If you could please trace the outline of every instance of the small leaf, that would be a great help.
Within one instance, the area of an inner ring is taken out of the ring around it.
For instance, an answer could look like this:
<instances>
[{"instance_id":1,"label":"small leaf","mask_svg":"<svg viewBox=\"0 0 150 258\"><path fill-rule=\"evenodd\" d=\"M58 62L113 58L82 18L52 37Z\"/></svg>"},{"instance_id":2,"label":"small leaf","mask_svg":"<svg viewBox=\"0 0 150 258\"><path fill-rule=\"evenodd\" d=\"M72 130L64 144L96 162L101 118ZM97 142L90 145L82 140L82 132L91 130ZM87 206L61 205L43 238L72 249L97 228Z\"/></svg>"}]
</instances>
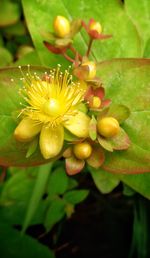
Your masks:
<instances>
[{"instance_id":1,"label":"small leaf","mask_svg":"<svg viewBox=\"0 0 150 258\"><path fill-rule=\"evenodd\" d=\"M88 190L74 190L70 191L64 194L64 196L63 196L66 201L72 204L74 204L74 205L79 203L83 201L88 196L89 192Z\"/></svg>"},{"instance_id":2,"label":"small leaf","mask_svg":"<svg viewBox=\"0 0 150 258\"><path fill-rule=\"evenodd\" d=\"M93 114L89 124L89 135L90 137L93 141L96 140L97 136L97 121L94 116Z\"/></svg>"},{"instance_id":3,"label":"small leaf","mask_svg":"<svg viewBox=\"0 0 150 258\"><path fill-rule=\"evenodd\" d=\"M65 140L70 142L79 141L79 138L74 135L65 128L64 129L64 138Z\"/></svg>"},{"instance_id":4,"label":"small leaf","mask_svg":"<svg viewBox=\"0 0 150 258\"><path fill-rule=\"evenodd\" d=\"M26 154L26 158L30 157L36 150L38 146L38 138L37 137L34 139L33 140L29 145L29 146L28 150Z\"/></svg>"},{"instance_id":5,"label":"small leaf","mask_svg":"<svg viewBox=\"0 0 150 258\"><path fill-rule=\"evenodd\" d=\"M68 36L68 37L73 38L75 35L76 34L80 31L81 27L81 19L74 19L71 23L71 31Z\"/></svg>"},{"instance_id":6,"label":"small leaf","mask_svg":"<svg viewBox=\"0 0 150 258\"><path fill-rule=\"evenodd\" d=\"M109 139L109 143L110 142L113 149L116 150L124 150L129 148L127 147L129 147L131 143L129 138L125 131L124 131L121 127L119 133L115 136Z\"/></svg>"},{"instance_id":7,"label":"small leaf","mask_svg":"<svg viewBox=\"0 0 150 258\"><path fill-rule=\"evenodd\" d=\"M98 139L97 137L99 143L102 147L108 151L113 152L113 148L111 142L108 140L100 136L98 136Z\"/></svg>"},{"instance_id":8,"label":"small leaf","mask_svg":"<svg viewBox=\"0 0 150 258\"><path fill-rule=\"evenodd\" d=\"M107 116L111 116L117 119L119 123L121 123L126 120L129 116L130 115L130 111L129 108L124 105L118 104L112 104L109 109L108 114L107 112Z\"/></svg>"},{"instance_id":9,"label":"small leaf","mask_svg":"<svg viewBox=\"0 0 150 258\"><path fill-rule=\"evenodd\" d=\"M105 159L105 156L103 151L101 147L94 147L91 155L87 160L87 163L91 166L95 168L96 168L100 167L103 163Z\"/></svg>"},{"instance_id":10,"label":"small leaf","mask_svg":"<svg viewBox=\"0 0 150 258\"><path fill-rule=\"evenodd\" d=\"M47 189L49 195L52 196L56 194L62 194L67 190L68 184L68 178L67 176L64 168L60 166L61 167L59 167L53 171L53 172L50 176L48 184Z\"/></svg>"},{"instance_id":11,"label":"small leaf","mask_svg":"<svg viewBox=\"0 0 150 258\"><path fill-rule=\"evenodd\" d=\"M123 194L126 196L132 196L136 194L136 191L132 189L132 188L125 184L123 184Z\"/></svg>"},{"instance_id":12,"label":"small leaf","mask_svg":"<svg viewBox=\"0 0 150 258\"><path fill-rule=\"evenodd\" d=\"M56 39L55 41L55 45L59 47L66 47L73 42L72 41L72 40L68 38L65 38L61 39Z\"/></svg>"},{"instance_id":13,"label":"small leaf","mask_svg":"<svg viewBox=\"0 0 150 258\"><path fill-rule=\"evenodd\" d=\"M52 227L64 217L65 213L65 202L61 199L54 199L51 203L49 208L46 214L46 217L44 222L44 226L45 226L47 231L50 231Z\"/></svg>"},{"instance_id":14,"label":"small leaf","mask_svg":"<svg viewBox=\"0 0 150 258\"><path fill-rule=\"evenodd\" d=\"M66 161L66 171L68 175L74 175L80 173L83 168L84 168L85 162L84 160L79 160L74 157L69 157L71 158L67 158Z\"/></svg>"},{"instance_id":15,"label":"small leaf","mask_svg":"<svg viewBox=\"0 0 150 258\"><path fill-rule=\"evenodd\" d=\"M105 194L110 193L115 187L116 189L116 185L117 187L120 181L116 176L105 171L100 168L101 169L95 169L91 167L89 169L93 179L96 186L100 191L101 193Z\"/></svg>"},{"instance_id":16,"label":"small leaf","mask_svg":"<svg viewBox=\"0 0 150 258\"><path fill-rule=\"evenodd\" d=\"M69 177L68 180L69 178L68 186L67 190L70 190L77 187L78 185L78 181L73 178Z\"/></svg>"}]
</instances>

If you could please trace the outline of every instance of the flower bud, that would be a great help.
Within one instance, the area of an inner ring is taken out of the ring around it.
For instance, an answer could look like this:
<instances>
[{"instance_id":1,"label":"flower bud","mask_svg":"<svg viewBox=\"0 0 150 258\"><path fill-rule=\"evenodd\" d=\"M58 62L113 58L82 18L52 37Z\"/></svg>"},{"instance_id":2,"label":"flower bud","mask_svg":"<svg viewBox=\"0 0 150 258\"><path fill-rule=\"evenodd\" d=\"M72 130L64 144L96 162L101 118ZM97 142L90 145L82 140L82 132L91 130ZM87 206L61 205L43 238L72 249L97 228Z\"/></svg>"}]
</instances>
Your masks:
<instances>
[{"instance_id":1,"label":"flower bud","mask_svg":"<svg viewBox=\"0 0 150 258\"><path fill-rule=\"evenodd\" d=\"M99 97L95 96L94 95L93 100L92 107L95 108L99 108L101 104L101 99Z\"/></svg>"},{"instance_id":2,"label":"flower bud","mask_svg":"<svg viewBox=\"0 0 150 258\"><path fill-rule=\"evenodd\" d=\"M85 159L89 158L92 152L92 148L90 144L87 142L81 142L83 143L79 143L75 145L74 144L73 150L74 154L76 157L77 158L83 160L81 159Z\"/></svg>"},{"instance_id":3,"label":"flower bud","mask_svg":"<svg viewBox=\"0 0 150 258\"><path fill-rule=\"evenodd\" d=\"M107 138L112 137L118 134L120 129L118 121L115 118L111 117L105 117L103 118L98 120L97 125L97 129L99 134Z\"/></svg>"},{"instance_id":4,"label":"flower bud","mask_svg":"<svg viewBox=\"0 0 150 258\"><path fill-rule=\"evenodd\" d=\"M102 31L102 27L100 23L93 20L90 24L89 27L90 31L91 30L97 31L100 35Z\"/></svg>"},{"instance_id":5,"label":"flower bud","mask_svg":"<svg viewBox=\"0 0 150 258\"><path fill-rule=\"evenodd\" d=\"M96 66L95 62L91 61L88 61L84 63L83 62L82 66L88 66L88 75L86 79L88 80L92 80L96 75Z\"/></svg>"},{"instance_id":6,"label":"flower bud","mask_svg":"<svg viewBox=\"0 0 150 258\"><path fill-rule=\"evenodd\" d=\"M56 16L56 18L54 20L54 25L53 23L55 33L58 37L63 38L69 34L70 32L70 24L69 20L62 16Z\"/></svg>"},{"instance_id":7,"label":"flower bud","mask_svg":"<svg viewBox=\"0 0 150 258\"><path fill-rule=\"evenodd\" d=\"M41 125L35 123L35 121L29 118L24 118L19 124L16 128L14 132L14 135L16 139L17 140L21 142L27 142L31 141L34 137L35 136L39 133L41 129Z\"/></svg>"}]
</instances>

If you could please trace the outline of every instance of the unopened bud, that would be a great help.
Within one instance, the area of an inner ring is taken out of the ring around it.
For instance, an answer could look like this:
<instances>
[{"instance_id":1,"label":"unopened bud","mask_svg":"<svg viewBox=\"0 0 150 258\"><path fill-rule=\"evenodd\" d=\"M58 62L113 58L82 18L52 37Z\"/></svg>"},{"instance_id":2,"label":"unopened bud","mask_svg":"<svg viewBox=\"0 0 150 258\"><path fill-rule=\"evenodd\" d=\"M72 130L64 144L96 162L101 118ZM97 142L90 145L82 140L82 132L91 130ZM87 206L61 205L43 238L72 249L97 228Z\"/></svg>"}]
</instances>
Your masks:
<instances>
[{"instance_id":1,"label":"unopened bud","mask_svg":"<svg viewBox=\"0 0 150 258\"><path fill-rule=\"evenodd\" d=\"M111 117L105 117L103 118L98 120L97 125L98 133L103 136L107 138L112 137L118 134L120 129L119 123L118 122L115 118Z\"/></svg>"},{"instance_id":2,"label":"unopened bud","mask_svg":"<svg viewBox=\"0 0 150 258\"><path fill-rule=\"evenodd\" d=\"M53 23L55 33L58 37L63 38L69 34L70 32L70 24L69 20L62 16L57 16L54 20L54 25Z\"/></svg>"},{"instance_id":3,"label":"unopened bud","mask_svg":"<svg viewBox=\"0 0 150 258\"><path fill-rule=\"evenodd\" d=\"M88 75L86 79L88 80L92 80L96 75L96 66L95 62L91 61L88 61L84 63L83 62L82 66L88 66L89 71L88 69Z\"/></svg>"},{"instance_id":4,"label":"unopened bud","mask_svg":"<svg viewBox=\"0 0 150 258\"><path fill-rule=\"evenodd\" d=\"M92 30L97 31L100 35L102 31L102 27L100 23L95 21L92 21L90 24L89 29Z\"/></svg>"},{"instance_id":5,"label":"unopened bud","mask_svg":"<svg viewBox=\"0 0 150 258\"><path fill-rule=\"evenodd\" d=\"M101 99L99 97L95 96L94 95L93 100L92 107L95 108L99 108L101 104Z\"/></svg>"},{"instance_id":6,"label":"unopened bud","mask_svg":"<svg viewBox=\"0 0 150 258\"><path fill-rule=\"evenodd\" d=\"M74 145L73 149L74 155L75 153L76 158L81 159L81 160L89 158L92 152L92 148L90 144L87 142L81 142L83 143L79 143L75 145Z\"/></svg>"}]
</instances>

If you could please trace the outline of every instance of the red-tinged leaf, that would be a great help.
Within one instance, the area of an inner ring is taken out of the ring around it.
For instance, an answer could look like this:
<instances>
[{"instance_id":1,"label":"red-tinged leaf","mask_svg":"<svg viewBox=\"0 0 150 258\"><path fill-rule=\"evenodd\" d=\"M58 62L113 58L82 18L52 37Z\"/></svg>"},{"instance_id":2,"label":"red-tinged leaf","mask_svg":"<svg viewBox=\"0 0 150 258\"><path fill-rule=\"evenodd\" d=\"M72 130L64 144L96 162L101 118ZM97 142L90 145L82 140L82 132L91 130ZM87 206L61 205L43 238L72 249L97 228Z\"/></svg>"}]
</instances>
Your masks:
<instances>
[{"instance_id":1,"label":"red-tinged leaf","mask_svg":"<svg viewBox=\"0 0 150 258\"><path fill-rule=\"evenodd\" d=\"M103 163L105 159L105 157L103 149L101 147L97 146L98 147L94 147L92 153L90 157L86 160L89 165L95 168L99 168Z\"/></svg>"},{"instance_id":2,"label":"red-tinged leaf","mask_svg":"<svg viewBox=\"0 0 150 258\"><path fill-rule=\"evenodd\" d=\"M90 137L93 141L96 140L97 136L97 121L93 115L92 116L92 117L89 124L89 135Z\"/></svg>"},{"instance_id":3,"label":"red-tinged leaf","mask_svg":"<svg viewBox=\"0 0 150 258\"><path fill-rule=\"evenodd\" d=\"M105 162L103 168L113 173L117 173L132 174L139 173L150 172L150 143L149 139L150 129L150 89L149 85L150 79L150 60L146 59L116 59L118 60L107 61L97 65L97 72L101 78L105 87L106 92L106 96L111 98L116 105L121 104L128 107L130 110L130 115L127 120L123 123L123 127L131 140L131 144L127 150L119 151L115 151L112 153L107 153Z\"/></svg>"},{"instance_id":4,"label":"red-tinged leaf","mask_svg":"<svg viewBox=\"0 0 150 258\"><path fill-rule=\"evenodd\" d=\"M66 170L67 174L71 176L72 175L74 175L80 173L83 168L84 168L85 162L84 160L80 160L75 158L75 157L72 156L72 157L66 159Z\"/></svg>"},{"instance_id":5,"label":"red-tinged leaf","mask_svg":"<svg viewBox=\"0 0 150 258\"><path fill-rule=\"evenodd\" d=\"M120 127L120 132L114 137L110 138L109 141L110 142L113 149L116 150L123 150L128 149L131 143L131 142L126 132L121 128Z\"/></svg>"},{"instance_id":6,"label":"red-tinged leaf","mask_svg":"<svg viewBox=\"0 0 150 258\"><path fill-rule=\"evenodd\" d=\"M121 123L125 121L129 116L130 115L130 111L128 107L124 105L118 104L112 104L109 109L108 114L107 112L107 116L111 116L117 119L119 123Z\"/></svg>"},{"instance_id":7,"label":"red-tinged leaf","mask_svg":"<svg viewBox=\"0 0 150 258\"><path fill-rule=\"evenodd\" d=\"M97 139L98 139L99 144L106 150L110 152L113 152L113 147L111 143L108 139L104 138L99 135Z\"/></svg>"}]
</instances>

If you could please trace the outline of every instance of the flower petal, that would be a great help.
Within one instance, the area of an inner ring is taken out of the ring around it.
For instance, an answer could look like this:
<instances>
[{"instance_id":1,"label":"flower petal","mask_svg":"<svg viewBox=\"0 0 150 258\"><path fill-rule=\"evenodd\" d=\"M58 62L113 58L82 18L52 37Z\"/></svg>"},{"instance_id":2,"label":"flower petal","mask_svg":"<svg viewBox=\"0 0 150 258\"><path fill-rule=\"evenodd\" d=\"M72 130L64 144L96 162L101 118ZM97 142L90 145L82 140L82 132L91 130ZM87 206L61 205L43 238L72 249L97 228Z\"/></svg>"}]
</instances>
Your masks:
<instances>
[{"instance_id":1,"label":"flower petal","mask_svg":"<svg viewBox=\"0 0 150 258\"><path fill-rule=\"evenodd\" d=\"M14 135L16 139L17 140L21 142L28 142L32 140L40 131L42 126L39 124L35 124L37 123L33 120L29 118L24 118L19 124L16 128L14 132Z\"/></svg>"},{"instance_id":2,"label":"flower petal","mask_svg":"<svg viewBox=\"0 0 150 258\"><path fill-rule=\"evenodd\" d=\"M78 137L84 138L88 137L89 133L89 129L90 117L83 113L79 111L79 112L68 121L64 123L64 125L70 132Z\"/></svg>"},{"instance_id":3,"label":"flower petal","mask_svg":"<svg viewBox=\"0 0 150 258\"><path fill-rule=\"evenodd\" d=\"M42 154L45 159L53 158L57 156L60 152L63 146L64 138L64 131L62 126L60 126L55 128L51 128L45 125L42 128L40 136L40 140L39 145L40 143L40 149Z\"/></svg>"}]
</instances>

